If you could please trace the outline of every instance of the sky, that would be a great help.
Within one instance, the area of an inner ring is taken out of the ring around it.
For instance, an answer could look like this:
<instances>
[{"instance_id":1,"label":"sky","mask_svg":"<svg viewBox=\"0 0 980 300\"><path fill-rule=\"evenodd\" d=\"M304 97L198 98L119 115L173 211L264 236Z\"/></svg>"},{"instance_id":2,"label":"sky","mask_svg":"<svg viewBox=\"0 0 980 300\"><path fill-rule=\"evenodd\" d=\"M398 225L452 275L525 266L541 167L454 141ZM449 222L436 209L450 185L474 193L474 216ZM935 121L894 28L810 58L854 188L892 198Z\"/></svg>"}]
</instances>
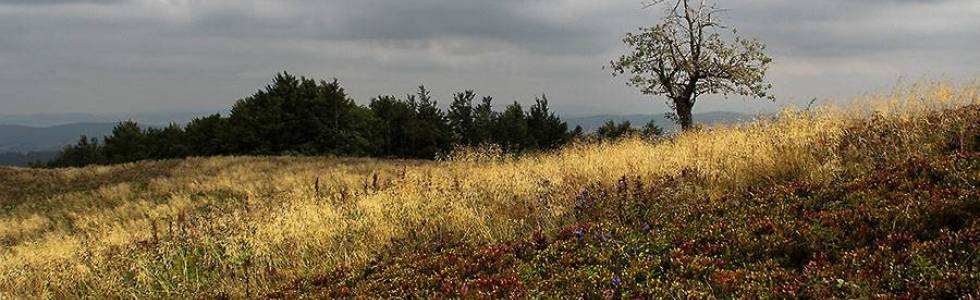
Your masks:
<instances>
[{"instance_id":1,"label":"sky","mask_svg":"<svg viewBox=\"0 0 980 300\"><path fill-rule=\"evenodd\" d=\"M643 95L605 68L609 62L627 51L621 40L625 33L656 23L663 12L661 8L644 9L640 0L0 0L0 114L137 112L158 111L218 111L268 84L278 71L327 80L337 78L357 102L364 104L380 94L405 95L421 84L428 86L442 105L448 104L451 93L468 89L495 97L498 107L513 101L531 103L535 96L546 92L553 108L564 115L663 113L665 98ZM722 19L745 37L756 38L768 44L767 52L774 60L766 79L774 85L775 102L738 98L710 98L698 102L695 112L720 111L757 112L775 110L782 106L805 104L815 97L821 102L889 89L903 82L940 79L966 81L980 77L980 0L729 0L719 3L727 9Z\"/></svg>"}]
</instances>

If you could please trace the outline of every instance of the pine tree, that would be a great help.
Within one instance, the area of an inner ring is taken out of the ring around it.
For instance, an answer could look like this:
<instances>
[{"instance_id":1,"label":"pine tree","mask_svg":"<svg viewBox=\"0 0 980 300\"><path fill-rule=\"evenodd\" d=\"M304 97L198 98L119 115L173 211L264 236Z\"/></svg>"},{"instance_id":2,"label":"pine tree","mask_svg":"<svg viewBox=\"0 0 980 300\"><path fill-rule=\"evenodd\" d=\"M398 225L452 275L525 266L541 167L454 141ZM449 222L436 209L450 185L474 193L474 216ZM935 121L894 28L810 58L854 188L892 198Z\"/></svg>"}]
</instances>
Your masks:
<instances>
[{"instance_id":1,"label":"pine tree","mask_svg":"<svg viewBox=\"0 0 980 300\"><path fill-rule=\"evenodd\" d=\"M437 103L431 98L431 94L424 86L420 86L416 95L409 95L409 103L413 104L415 109L418 123L413 138L414 157L423 158L435 158L438 154L447 152L451 146L451 130L444 113L437 107Z\"/></svg>"},{"instance_id":2,"label":"pine tree","mask_svg":"<svg viewBox=\"0 0 980 300\"><path fill-rule=\"evenodd\" d=\"M517 152L531 148L535 143L529 132L529 128L526 116L521 105L516 101L512 104L507 106L503 113L494 121L494 140L506 150Z\"/></svg>"},{"instance_id":3,"label":"pine tree","mask_svg":"<svg viewBox=\"0 0 980 300\"><path fill-rule=\"evenodd\" d=\"M107 162L103 154L103 148L98 139L88 137L82 134L76 144L64 147L52 161L40 164L40 166L56 168L61 167L80 167L95 164L103 164Z\"/></svg>"},{"instance_id":4,"label":"pine tree","mask_svg":"<svg viewBox=\"0 0 980 300\"><path fill-rule=\"evenodd\" d=\"M651 120L642 128L642 134L645 138L649 139L653 139L662 136L664 133L663 129L656 124L655 120Z\"/></svg>"},{"instance_id":5,"label":"pine tree","mask_svg":"<svg viewBox=\"0 0 980 300\"><path fill-rule=\"evenodd\" d=\"M173 123L168 126L163 128L148 128L145 132L145 140L147 155L146 159L167 159L182 158L189 155L190 151L184 140L184 131L182 127Z\"/></svg>"},{"instance_id":6,"label":"pine tree","mask_svg":"<svg viewBox=\"0 0 980 300\"><path fill-rule=\"evenodd\" d=\"M568 142L569 136L567 123L561 121L548 107L548 100L546 94L540 97L535 99L535 104L531 106L527 116L527 120L530 136L536 143L535 148L548 150L557 148Z\"/></svg>"},{"instance_id":7,"label":"pine tree","mask_svg":"<svg viewBox=\"0 0 980 300\"><path fill-rule=\"evenodd\" d=\"M226 140L232 145L231 152L243 154L281 154L290 153L313 154L331 153L341 155L362 154L374 152L370 134L374 124L371 115L349 98L343 88L336 79L332 82L318 81L302 77L298 78L285 72L277 75L272 84L250 96L237 102L232 109L229 119L230 131L233 140Z\"/></svg>"},{"instance_id":8,"label":"pine tree","mask_svg":"<svg viewBox=\"0 0 980 300\"><path fill-rule=\"evenodd\" d=\"M227 118L223 118L218 114L214 114L206 117L196 118L186 125L184 131L184 142L189 149L188 155L199 156L209 156L225 154L230 154L231 151L227 145L229 138L229 124Z\"/></svg>"},{"instance_id":9,"label":"pine tree","mask_svg":"<svg viewBox=\"0 0 980 300\"><path fill-rule=\"evenodd\" d=\"M146 159L150 157L145 133L135 121L129 120L130 121L119 122L113 130L111 135L105 138L103 151L107 160L112 163L120 163L131 162Z\"/></svg>"},{"instance_id":10,"label":"pine tree","mask_svg":"<svg viewBox=\"0 0 980 300\"><path fill-rule=\"evenodd\" d=\"M412 104L398 99L392 96L379 96L372 100L369 106L374 116L378 119L377 146L377 154L381 156L402 157L413 157L414 153L413 144L414 135L417 127L417 121L416 112Z\"/></svg>"},{"instance_id":11,"label":"pine tree","mask_svg":"<svg viewBox=\"0 0 980 300\"><path fill-rule=\"evenodd\" d=\"M500 144L499 140L495 138L495 129L496 121L499 117L499 114L493 110L492 105L493 98L489 96L485 96L479 105L477 105L474 111L474 135L473 142L475 145L490 144Z\"/></svg>"},{"instance_id":12,"label":"pine tree","mask_svg":"<svg viewBox=\"0 0 980 300\"><path fill-rule=\"evenodd\" d=\"M475 117L475 110L473 106L473 101L476 95L471 89L463 92L455 94L453 102L448 110L447 117L451 129L453 142L461 145L472 146L476 144L478 139L476 132Z\"/></svg>"},{"instance_id":13,"label":"pine tree","mask_svg":"<svg viewBox=\"0 0 980 300\"><path fill-rule=\"evenodd\" d=\"M612 120L608 120L600 127L596 130L595 135L598 139L603 140L612 140L624 137L638 133L638 131L634 128L632 126L631 122L627 120L619 124L616 123Z\"/></svg>"}]
</instances>

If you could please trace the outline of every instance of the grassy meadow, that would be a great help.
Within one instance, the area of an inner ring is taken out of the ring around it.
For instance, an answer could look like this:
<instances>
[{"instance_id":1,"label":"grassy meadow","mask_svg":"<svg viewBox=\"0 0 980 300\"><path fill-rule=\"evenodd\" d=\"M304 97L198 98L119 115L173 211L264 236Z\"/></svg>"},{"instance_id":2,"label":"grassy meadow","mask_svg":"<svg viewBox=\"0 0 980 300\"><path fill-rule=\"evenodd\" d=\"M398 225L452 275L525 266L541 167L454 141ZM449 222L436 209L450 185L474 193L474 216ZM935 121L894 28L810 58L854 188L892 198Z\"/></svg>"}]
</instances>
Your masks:
<instances>
[{"instance_id":1,"label":"grassy meadow","mask_svg":"<svg viewBox=\"0 0 980 300\"><path fill-rule=\"evenodd\" d=\"M846 105L790 111L735 126L709 127L652 141L633 138L614 142L574 144L556 152L513 157L491 149L461 150L439 161L306 157L217 157L50 170L0 168L0 298L349 297L551 297L584 296L588 298L647 297L941 297L978 296L980 281L980 191L980 84L923 83L857 99Z\"/></svg>"}]
</instances>

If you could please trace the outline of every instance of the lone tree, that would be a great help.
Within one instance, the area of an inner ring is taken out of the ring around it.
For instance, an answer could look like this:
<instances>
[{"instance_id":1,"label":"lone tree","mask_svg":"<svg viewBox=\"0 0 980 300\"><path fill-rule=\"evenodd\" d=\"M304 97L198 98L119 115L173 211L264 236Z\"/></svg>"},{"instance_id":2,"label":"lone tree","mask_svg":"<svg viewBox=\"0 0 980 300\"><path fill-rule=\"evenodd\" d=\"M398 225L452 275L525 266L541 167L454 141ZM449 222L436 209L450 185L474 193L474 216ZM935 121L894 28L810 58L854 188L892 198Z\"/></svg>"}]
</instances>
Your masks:
<instances>
[{"instance_id":1,"label":"lone tree","mask_svg":"<svg viewBox=\"0 0 980 300\"><path fill-rule=\"evenodd\" d=\"M757 40L740 38L734 28L729 31L734 38L726 39L722 35L729 28L718 21L716 17L723 10L702 0L655 0L644 5L648 7L666 3L669 7L660 23L648 28L640 28L639 32L627 34L623 41L631 48L631 52L611 62L614 76L629 73L628 85L640 88L642 93L650 95L663 95L668 98L667 105L675 112L667 114L686 130L693 126L692 110L699 96L707 94L740 95L775 100L768 92L772 85L763 80L769 64L772 60L763 52L765 45Z\"/></svg>"}]
</instances>

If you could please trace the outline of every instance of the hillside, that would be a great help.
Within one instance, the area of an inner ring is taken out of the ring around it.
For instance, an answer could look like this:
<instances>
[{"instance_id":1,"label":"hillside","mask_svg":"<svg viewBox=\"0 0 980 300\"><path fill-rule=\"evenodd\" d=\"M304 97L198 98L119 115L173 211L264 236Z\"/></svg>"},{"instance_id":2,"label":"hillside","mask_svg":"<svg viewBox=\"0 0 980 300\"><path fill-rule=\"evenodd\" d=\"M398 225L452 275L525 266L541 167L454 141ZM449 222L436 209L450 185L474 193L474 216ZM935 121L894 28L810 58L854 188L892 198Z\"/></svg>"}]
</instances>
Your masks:
<instances>
[{"instance_id":1,"label":"hillside","mask_svg":"<svg viewBox=\"0 0 980 300\"><path fill-rule=\"evenodd\" d=\"M81 135L86 135L90 137L101 137L110 134L115 124L113 123L75 123L48 127L35 127L15 125L0 125L0 153L5 152L19 152L24 153L34 151L55 151L60 150L63 146L71 144L77 141Z\"/></svg>"},{"instance_id":2,"label":"hillside","mask_svg":"<svg viewBox=\"0 0 980 300\"><path fill-rule=\"evenodd\" d=\"M80 298L85 296L150 298L241 297L386 298L398 297L549 298L735 298L953 298L980 293L980 188L980 86L917 85L890 95L857 100L853 108L827 107L804 113L787 111L774 118L683 133L654 142L637 139L568 146L558 152L512 157L490 150L461 151L444 161L353 159L322 157L231 157L197 158L54 170L0 168L0 297Z\"/></svg>"}]
</instances>

